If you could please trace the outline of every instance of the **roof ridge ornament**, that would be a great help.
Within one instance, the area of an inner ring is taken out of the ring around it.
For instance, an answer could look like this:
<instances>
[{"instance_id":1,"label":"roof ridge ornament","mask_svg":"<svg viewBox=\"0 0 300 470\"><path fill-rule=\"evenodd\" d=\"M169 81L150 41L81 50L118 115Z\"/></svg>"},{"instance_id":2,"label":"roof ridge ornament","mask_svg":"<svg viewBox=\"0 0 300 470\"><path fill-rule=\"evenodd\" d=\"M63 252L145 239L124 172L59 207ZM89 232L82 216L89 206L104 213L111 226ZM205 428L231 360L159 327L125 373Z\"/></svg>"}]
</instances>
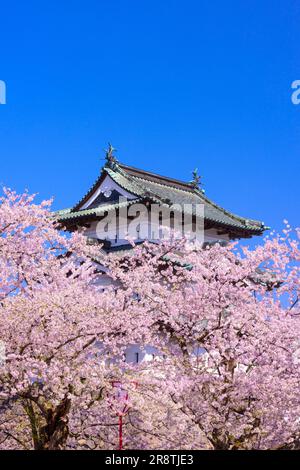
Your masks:
<instances>
[{"instance_id":1,"label":"roof ridge ornament","mask_svg":"<svg viewBox=\"0 0 300 470\"><path fill-rule=\"evenodd\" d=\"M193 179L190 182L191 186L195 189L200 189L203 193L204 191L204 189L201 189L202 183L202 176L200 176L198 172L198 168L195 168L192 172Z\"/></svg>"},{"instance_id":2,"label":"roof ridge ornament","mask_svg":"<svg viewBox=\"0 0 300 470\"><path fill-rule=\"evenodd\" d=\"M118 162L118 161L114 155L114 151L117 151L117 149L113 147L111 143L109 141L108 145L108 149L105 150L105 159L106 161L105 166L111 168L111 169L115 169Z\"/></svg>"}]
</instances>

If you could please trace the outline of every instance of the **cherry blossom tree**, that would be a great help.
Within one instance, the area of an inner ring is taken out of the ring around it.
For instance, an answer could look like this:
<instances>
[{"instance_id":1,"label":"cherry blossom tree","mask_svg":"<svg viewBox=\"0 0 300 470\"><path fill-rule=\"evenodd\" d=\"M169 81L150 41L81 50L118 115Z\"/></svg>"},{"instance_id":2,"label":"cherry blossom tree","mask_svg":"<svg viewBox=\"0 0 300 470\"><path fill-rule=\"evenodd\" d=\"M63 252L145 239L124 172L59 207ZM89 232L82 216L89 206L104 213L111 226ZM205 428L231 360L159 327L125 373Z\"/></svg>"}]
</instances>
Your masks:
<instances>
[{"instance_id":1,"label":"cherry blossom tree","mask_svg":"<svg viewBox=\"0 0 300 470\"><path fill-rule=\"evenodd\" d=\"M300 434L299 361L300 341L299 278L299 232L293 233L288 225L282 235L271 234L254 250L231 245L224 247L217 244L204 249L185 240L169 239L158 244L145 243L134 247L125 257L101 256L100 246L89 246L81 233L61 233L50 212L50 201L37 205L32 197L26 194L19 196L7 189L0 202L0 339L5 349L0 365L0 449L118 449L118 415L111 401L115 399L114 383L119 382L126 393L126 413L123 417L123 449L269 449L297 447ZM126 361L126 347L131 344L139 344L141 348L151 346L154 357L137 364ZM102 289L96 261L104 265L112 280L111 285Z\"/></svg>"},{"instance_id":2,"label":"cherry blossom tree","mask_svg":"<svg viewBox=\"0 0 300 470\"><path fill-rule=\"evenodd\" d=\"M0 323L0 340L5 349L0 366L0 448L50 449L75 448L86 439L85 426L87 413L100 423L109 413L105 397L115 375L120 373L118 359L125 344L135 340L131 326L132 312L124 308L124 296L121 290L117 292L112 288L103 293L96 281L97 273L93 260L99 253L92 247L88 246L84 237L78 233L67 236L59 232L50 211L50 202L45 202L40 205L34 204L34 197L24 194L20 196L6 189L0 203L0 296L1 300Z\"/></svg>"},{"instance_id":3,"label":"cherry blossom tree","mask_svg":"<svg viewBox=\"0 0 300 470\"><path fill-rule=\"evenodd\" d=\"M297 448L300 434L299 363L300 342L299 267L300 254L298 245L299 231L293 236L288 225L283 235L266 238L263 245L252 251L245 249L240 252L232 246L222 247L217 244L206 249L196 248L184 243L162 243L159 247L148 244L137 248L134 256L127 260L127 270L120 264L118 275L122 282L134 289L147 304L148 316L153 315L152 344L156 344L164 359L151 363L153 381L164 390L183 415L199 428L201 436L206 439L206 446L215 449L260 449ZM203 448L203 442L194 443L195 432L189 434L190 447ZM178 433L178 429L171 426L169 436ZM154 402L157 391L152 395Z\"/></svg>"}]
</instances>

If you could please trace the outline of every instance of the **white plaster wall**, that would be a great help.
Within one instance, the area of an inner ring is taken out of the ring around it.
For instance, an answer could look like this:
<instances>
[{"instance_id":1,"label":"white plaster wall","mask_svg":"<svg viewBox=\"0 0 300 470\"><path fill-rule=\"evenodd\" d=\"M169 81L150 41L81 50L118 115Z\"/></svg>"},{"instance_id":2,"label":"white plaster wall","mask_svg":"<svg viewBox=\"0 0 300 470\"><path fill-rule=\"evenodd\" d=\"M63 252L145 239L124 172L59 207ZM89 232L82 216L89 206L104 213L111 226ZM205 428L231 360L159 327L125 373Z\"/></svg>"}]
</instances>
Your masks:
<instances>
[{"instance_id":1,"label":"white plaster wall","mask_svg":"<svg viewBox=\"0 0 300 470\"><path fill-rule=\"evenodd\" d=\"M99 195L100 193L105 191L108 190L114 190L118 191L121 195L131 200L136 198L137 196L133 195L125 190L115 183L109 175L107 175L98 189L92 197L83 205L81 209L83 210L88 208L94 201Z\"/></svg>"},{"instance_id":2,"label":"white plaster wall","mask_svg":"<svg viewBox=\"0 0 300 470\"><path fill-rule=\"evenodd\" d=\"M114 219L114 214L112 214L107 216L103 222L93 222L89 228L85 230L85 235L88 237L98 239L105 239L110 240L113 246L128 244L126 238L127 232L135 241L147 239L154 241L153 232L157 234L161 227L157 224L151 224L147 215L142 216L133 221L130 221L127 225L127 220L123 223L119 220ZM229 241L229 237L228 234L218 234L216 229L204 230L204 242L211 242L220 240ZM119 236L121 233L121 238L116 238L116 227L119 227ZM109 221L108 230L104 232L104 227Z\"/></svg>"},{"instance_id":3,"label":"white plaster wall","mask_svg":"<svg viewBox=\"0 0 300 470\"><path fill-rule=\"evenodd\" d=\"M129 345L126 350L125 353L125 358L126 362L133 363L138 363L150 361L156 358L162 357L158 350L154 347L150 346L146 346L142 348L138 345Z\"/></svg>"}]
</instances>

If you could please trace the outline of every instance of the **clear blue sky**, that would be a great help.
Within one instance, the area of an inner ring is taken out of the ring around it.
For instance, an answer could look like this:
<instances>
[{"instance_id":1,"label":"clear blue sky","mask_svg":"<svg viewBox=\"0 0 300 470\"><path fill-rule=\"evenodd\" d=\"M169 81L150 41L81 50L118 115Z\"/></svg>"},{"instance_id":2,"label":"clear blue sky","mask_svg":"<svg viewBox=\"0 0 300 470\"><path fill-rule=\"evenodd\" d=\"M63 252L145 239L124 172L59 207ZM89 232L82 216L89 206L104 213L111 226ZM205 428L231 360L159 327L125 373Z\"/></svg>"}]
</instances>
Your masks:
<instances>
[{"instance_id":1,"label":"clear blue sky","mask_svg":"<svg viewBox=\"0 0 300 470\"><path fill-rule=\"evenodd\" d=\"M118 157L122 162L188 181L195 166L203 176L206 194L228 209L245 216L259 219L277 229L285 218L299 227L299 205L300 107L291 103L291 83L300 77L300 4L298 0L241 0L237 1L165 0L138 0L34 1L0 2L0 79L7 83L7 105L0 105L0 149L1 165L0 182L19 191L27 188L32 192L39 192L41 198L55 197L55 209L69 207L79 200L97 176L102 164L103 149L110 140L118 149Z\"/></svg>"}]
</instances>

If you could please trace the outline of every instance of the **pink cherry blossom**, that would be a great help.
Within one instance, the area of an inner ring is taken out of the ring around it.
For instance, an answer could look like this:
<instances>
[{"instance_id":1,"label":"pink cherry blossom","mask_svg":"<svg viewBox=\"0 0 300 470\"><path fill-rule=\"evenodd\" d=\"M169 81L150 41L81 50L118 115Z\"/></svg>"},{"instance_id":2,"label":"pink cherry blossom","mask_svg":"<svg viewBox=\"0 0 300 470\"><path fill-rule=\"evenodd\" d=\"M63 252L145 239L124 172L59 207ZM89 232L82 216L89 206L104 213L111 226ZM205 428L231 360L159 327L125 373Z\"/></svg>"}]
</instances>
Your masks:
<instances>
[{"instance_id":1,"label":"pink cherry blossom","mask_svg":"<svg viewBox=\"0 0 300 470\"><path fill-rule=\"evenodd\" d=\"M98 246L90 246L81 232L67 234L60 231L51 212L51 201L35 204L35 197L6 190L0 201L0 342L5 347L0 362L0 449L118 449L118 414L112 406L112 383L119 383L126 392L126 412L123 417L123 449L261 449L298 448L300 435L300 374L299 233L287 226L283 234L269 236L255 249L216 245L203 249L184 240L168 240L156 245L146 242L135 247L123 258L103 255ZM153 359L134 364L124 360L127 347L133 344L155 351ZM104 290L99 281L98 262L105 266L112 282Z\"/></svg>"}]
</instances>

